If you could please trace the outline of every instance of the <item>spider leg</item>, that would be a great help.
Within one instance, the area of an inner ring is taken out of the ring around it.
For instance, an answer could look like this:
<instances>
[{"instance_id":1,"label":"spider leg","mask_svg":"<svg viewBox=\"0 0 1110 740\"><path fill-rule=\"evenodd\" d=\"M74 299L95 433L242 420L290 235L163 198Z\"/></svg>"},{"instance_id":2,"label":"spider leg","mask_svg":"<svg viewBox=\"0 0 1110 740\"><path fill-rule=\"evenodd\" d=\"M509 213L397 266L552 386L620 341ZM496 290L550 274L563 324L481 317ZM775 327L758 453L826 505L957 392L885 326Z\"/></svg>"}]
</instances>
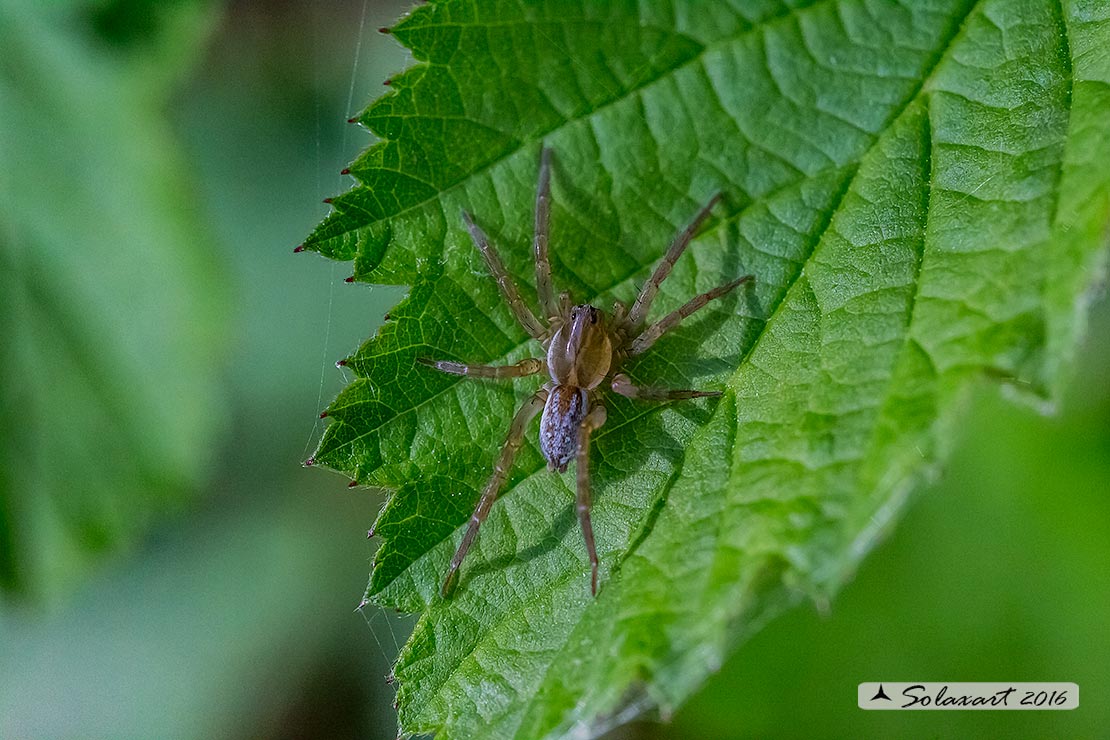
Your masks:
<instances>
[{"instance_id":1,"label":"spider leg","mask_svg":"<svg viewBox=\"0 0 1110 740\"><path fill-rule=\"evenodd\" d=\"M469 365L451 361L433 360L426 358L417 358L418 362L446 373L481 378L493 378L500 379L521 377L545 372L546 363L544 359L527 358L513 365L492 366L488 365Z\"/></svg>"},{"instance_id":2,"label":"spider leg","mask_svg":"<svg viewBox=\"0 0 1110 740\"><path fill-rule=\"evenodd\" d=\"M611 382L611 387L613 391L628 398L653 401L661 401L680 400L704 397L716 397L721 395L721 391L703 391L697 390L675 389L633 385L627 375L621 373L614 376Z\"/></svg>"},{"instance_id":3,"label":"spider leg","mask_svg":"<svg viewBox=\"0 0 1110 740\"><path fill-rule=\"evenodd\" d=\"M548 319L559 314L559 309L554 295L548 251L549 235L551 148L543 147L541 155L535 204L534 255L537 283L537 292L541 310Z\"/></svg>"},{"instance_id":4,"label":"spider leg","mask_svg":"<svg viewBox=\"0 0 1110 740\"><path fill-rule=\"evenodd\" d=\"M642 353L652 346L662 335L679 324L683 320L713 300L723 296L739 286L754 280L754 276L747 275L701 294L692 299L680 308L647 328L631 342L628 351L629 356L634 356Z\"/></svg>"},{"instance_id":5,"label":"spider leg","mask_svg":"<svg viewBox=\"0 0 1110 740\"><path fill-rule=\"evenodd\" d=\"M711 210L721 198L721 193L717 193L709 201L695 216L685 229L676 236L663 258L637 296L629 312L628 323L633 327L637 327L646 316L662 282L668 277L675 264L686 248L701 225L710 214Z\"/></svg>"},{"instance_id":6,"label":"spider leg","mask_svg":"<svg viewBox=\"0 0 1110 740\"><path fill-rule=\"evenodd\" d=\"M596 596L598 575L598 560L590 515L591 501L589 482L589 443L591 432L602 426L605 422L607 414L604 406L596 404L581 423L578 432L578 445L576 467L577 496L576 501L577 512L591 566L591 593Z\"/></svg>"},{"instance_id":7,"label":"spider leg","mask_svg":"<svg viewBox=\"0 0 1110 740\"><path fill-rule=\"evenodd\" d=\"M519 291L484 232L474 221L470 213L463 211L462 217L474 243L483 257L502 294L514 316L524 329L535 339L542 340L547 331L525 303Z\"/></svg>"},{"instance_id":8,"label":"spider leg","mask_svg":"<svg viewBox=\"0 0 1110 740\"><path fill-rule=\"evenodd\" d=\"M463 538L450 563L441 591L443 598L449 597L457 582L458 570L461 564L477 535L479 527L486 517L508 475L515 457L522 444L525 430L528 424L543 408L548 395L548 389L541 389L527 400L517 412L512 421L509 433L494 467L494 471L487 483L472 515Z\"/></svg>"}]
</instances>

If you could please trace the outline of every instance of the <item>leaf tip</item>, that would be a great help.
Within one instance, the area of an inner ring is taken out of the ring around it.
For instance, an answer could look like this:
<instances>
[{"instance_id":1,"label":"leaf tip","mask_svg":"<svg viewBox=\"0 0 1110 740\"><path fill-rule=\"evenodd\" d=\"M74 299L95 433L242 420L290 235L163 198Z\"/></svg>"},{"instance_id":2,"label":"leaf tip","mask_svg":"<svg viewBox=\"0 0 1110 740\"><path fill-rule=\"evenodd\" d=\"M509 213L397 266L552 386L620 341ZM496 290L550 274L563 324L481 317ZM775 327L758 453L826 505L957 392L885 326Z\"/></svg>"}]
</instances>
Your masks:
<instances>
[{"instance_id":1,"label":"leaf tip","mask_svg":"<svg viewBox=\"0 0 1110 740\"><path fill-rule=\"evenodd\" d=\"M350 168L343 168L340 172L341 175L349 175L351 171Z\"/></svg>"},{"instance_id":2,"label":"leaf tip","mask_svg":"<svg viewBox=\"0 0 1110 740\"><path fill-rule=\"evenodd\" d=\"M315 459L312 457L310 457L307 459L302 463L303 467L312 467L315 463Z\"/></svg>"},{"instance_id":3,"label":"leaf tip","mask_svg":"<svg viewBox=\"0 0 1110 740\"><path fill-rule=\"evenodd\" d=\"M320 420L328 417L328 412L329 411L325 410L321 412L320 412L319 416Z\"/></svg>"},{"instance_id":4,"label":"leaf tip","mask_svg":"<svg viewBox=\"0 0 1110 740\"><path fill-rule=\"evenodd\" d=\"M340 368L344 367L348 365L348 360L346 359L341 359L335 362L335 364L337 369Z\"/></svg>"},{"instance_id":5,"label":"leaf tip","mask_svg":"<svg viewBox=\"0 0 1110 740\"><path fill-rule=\"evenodd\" d=\"M353 275L344 279L345 284L346 283L352 283L356 280L355 279Z\"/></svg>"},{"instance_id":6,"label":"leaf tip","mask_svg":"<svg viewBox=\"0 0 1110 740\"><path fill-rule=\"evenodd\" d=\"M304 252L306 248L304 243L303 245L303 243L294 248L293 251L295 253L299 253Z\"/></svg>"},{"instance_id":7,"label":"leaf tip","mask_svg":"<svg viewBox=\"0 0 1110 740\"><path fill-rule=\"evenodd\" d=\"M379 33L388 35L392 33L392 30L388 27L380 27L378 30Z\"/></svg>"},{"instance_id":8,"label":"leaf tip","mask_svg":"<svg viewBox=\"0 0 1110 740\"><path fill-rule=\"evenodd\" d=\"M357 486L359 481L355 480L351 480L347 485L348 488L353 488Z\"/></svg>"}]
</instances>

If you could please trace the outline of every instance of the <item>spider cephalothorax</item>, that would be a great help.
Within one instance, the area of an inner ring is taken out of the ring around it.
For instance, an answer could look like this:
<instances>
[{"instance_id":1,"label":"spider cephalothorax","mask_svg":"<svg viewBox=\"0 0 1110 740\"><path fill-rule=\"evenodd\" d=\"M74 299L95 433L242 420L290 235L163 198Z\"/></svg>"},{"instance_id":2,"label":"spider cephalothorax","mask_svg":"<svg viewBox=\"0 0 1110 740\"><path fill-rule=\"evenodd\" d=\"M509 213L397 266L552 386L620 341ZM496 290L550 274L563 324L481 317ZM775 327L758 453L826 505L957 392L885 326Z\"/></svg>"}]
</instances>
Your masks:
<instances>
[{"instance_id":1,"label":"spider cephalothorax","mask_svg":"<svg viewBox=\"0 0 1110 740\"><path fill-rule=\"evenodd\" d=\"M715 195L676 237L629 309L617 303L611 316L590 304L573 305L565 292L557 300L553 291L548 253L548 220L550 205L550 149L542 149L535 209L534 251L539 303L545 321L541 321L529 308L486 237L467 211L462 218L514 315L526 331L546 349L544 358L529 358L509 366L480 366L424 359L419 361L446 373L484 378L514 378L546 372L551 380L525 402L512 420L509 434L450 565L442 589L445 596L453 589L461 564L506 479L529 422L542 411L539 437L541 450L551 470L564 473L571 461L576 461L577 512L591 566L591 592L597 594L598 563L591 524L588 461L590 434L605 422L606 412L599 393L606 388L630 398L661 401L721 395L715 391L677 390L634 386L618 369L624 359L643 353L661 336L710 301L753 279L749 274L695 297L682 307L645 328L644 320L659 287L719 198Z\"/></svg>"}]
</instances>

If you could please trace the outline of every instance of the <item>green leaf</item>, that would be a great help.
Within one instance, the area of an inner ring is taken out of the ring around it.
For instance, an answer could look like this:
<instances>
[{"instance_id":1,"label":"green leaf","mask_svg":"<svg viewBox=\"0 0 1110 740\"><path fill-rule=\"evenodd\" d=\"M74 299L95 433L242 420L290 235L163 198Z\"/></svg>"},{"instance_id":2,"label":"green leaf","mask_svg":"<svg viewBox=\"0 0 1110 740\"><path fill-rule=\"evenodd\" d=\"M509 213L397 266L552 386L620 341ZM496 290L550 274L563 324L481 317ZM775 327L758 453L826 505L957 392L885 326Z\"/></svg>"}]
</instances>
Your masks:
<instances>
[{"instance_id":1,"label":"green leaf","mask_svg":"<svg viewBox=\"0 0 1110 740\"><path fill-rule=\"evenodd\" d=\"M158 513L177 507L204 472L208 446L216 429L225 291L177 147L163 110L171 55L130 67L102 45L72 9L18 1L0 6L0 277L0 398L3 435L0 463L0 589L51 597L73 588L90 561L135 539ZM207 16L187 11L172 16L193 42L179 52L193 56Z\"/></svg>"},{"instance_id":2,"label":"green leaf","mask_svg":"<svg viewBox=\"0 0 1110 740\"><path fill-rule=\"evenodd\" d=\"M357 280L412 285L384 328L348 360L357 377L327 410L332 420L313 459L370 485L396 488L375 527L381 537L367 598L422 615L396 666L401 730L447 738L584 738L652 708L666 715L701 684L737 640L801 597L827 602L943 455L967 388L984 375L1003 380L1027 398L1051 399L1079 335L1081 300L1101 265L1100 237L1110 210L1110 15L1099 3L1043 0L767 3L487 3L459 0L421 6L391 30L418 60L358 120L381 138L350 167L359 184L334 200L335 209L305 243L308 249L353 263ZM529 242L538 153L543 142L555 150L552 252L557 284L602 307L633 296L672 236L717 189L725 202L664 285L656 315L743 273L757 276L753 292L723 300L662 340L628 372L639 382L725 390L721 400L654 405L614 398L590 456L603 587L591 599L587 560L573 512L572 480L547 473L534 442L526 446L462 570L460 590L447 602L436 591L514 410L538 382L461 381L416 365L417 356L508 363L540 351L513 322L461 224L463 207L475 213L527 295L533 283Z\"/></svg>"}]
</instances>

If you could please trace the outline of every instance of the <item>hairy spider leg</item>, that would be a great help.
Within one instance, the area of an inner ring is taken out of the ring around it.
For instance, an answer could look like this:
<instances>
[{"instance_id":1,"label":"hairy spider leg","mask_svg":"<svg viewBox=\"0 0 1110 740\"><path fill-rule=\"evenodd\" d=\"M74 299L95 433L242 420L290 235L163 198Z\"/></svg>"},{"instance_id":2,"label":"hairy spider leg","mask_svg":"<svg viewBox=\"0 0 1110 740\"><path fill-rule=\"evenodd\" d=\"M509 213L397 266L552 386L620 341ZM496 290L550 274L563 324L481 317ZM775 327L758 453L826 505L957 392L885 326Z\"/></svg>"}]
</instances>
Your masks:
<instances>
[{"instance_id":1,"label":"hairy spider leg","mask_svg":"<svg viewBox=\"0 0 1110 740\"><path fill-rule=\"evenodd\" d=\"M642 353L652 346L663 334L677 326L684 319L688 317L713 300L722 297L739 286L754 280L754 275L747 275L698 295L678 309L647 328L630 343L628 351L629 356L634 356Z\"/></svg>"},{"instance_id":2,"label":"hairy spider leg","mask_svg":"<svg viewBox=\"0 0 1110 740\"><path fill-rule=\"evenodd\" d=\"M611 382L611 387L613 391L623 396L634 399L653 401L661 401L680 400L704 397L713 397L720 396L722 392L679 389L672 389L633 385L626 374L621 373L614 376Z\"/></svg>"},{"instance_id":3,"label":"hairy spider leg","mask_svg":"<svg viewBox=\"0 0 1110 740\"><path fill-rule=\"evenodd\" d=\"M494 471L486 485L476 507L473 512L463 538L450 563L441 591L444 598L449 597L457 582L458 570L461 564L477 535L479 527L486 518L504 483L517 453L523 443L524 433L529 422L541 412L547 399L548 393L547 389L541 389L527 400L515 414L505 443L494 467Z\"/></svg>"},{"instance_id":4,"label":"hairy spider leg","mask_svg":"<svg viewBox=\"0 0 1110 740\"><path fill-rule=\"evenodd\" d=\"M559 314L559 307L555 298L551 274L551 266L548 252L549 238L551 149L543 146L541 154L535 203L534 226L534 255L538 298L541 311L548 321Z\"/></svg>"},{"instance_id":5,"label":"hairy spider leg","mask_svg":"<svg viewBox=\"0 0 1110 740\"><path fill-rule=\"evenodd\" d=\"M518 289L483 231L478 227L470 213L464 210L462 216L473 241L483 257L502 294L514 316L524 329L534 338L542 341L547 331L524 301Z\"/></svg>"},{"instance_id":6,"label":"hairy spider leg","mask_svg":"<svg viewBox=\"0 0 1110 740\"><path fill-rule=\"evenodd\" d=\"M647 282L643 285L628 314L628 324L635 329L646 316L662 282L668 277L676 263L702 224L709 216L713 207L720 201L722 194L717 192L695 216L684 230L678 233L662 259Z\"/></svg>"},{"instance_id":7,"label":"hairy spider leg","mask_svg":"<svg viewBox=\"0 0 1110 740\"><path fill-rule=\"evenodd\" d=\"M577 494L576 501L578 517L591 567L591 593L596 597L598 577L598 560L590 515L591 501L589 482L589 444L591 432L602 426L605 422L607 414L605 407L601 405L595 405L580 424L578 435L578 446L576 462L576 472Z\"/></svg>"},{"instance_id":8,"label":"hairy spider leg","mask_svg":"<svg viewBox=\"0 0 1110 740\"><path fill-rule=\"evenodd\" d=\"M546 360L537 358L527 358L512 365L495 366L489 365L469 365L452 361L434 360L426 358L416 358L420 363L445 373L472 377L501 379L522 377L546 372Z\"/></svg>"}]
</instances>

